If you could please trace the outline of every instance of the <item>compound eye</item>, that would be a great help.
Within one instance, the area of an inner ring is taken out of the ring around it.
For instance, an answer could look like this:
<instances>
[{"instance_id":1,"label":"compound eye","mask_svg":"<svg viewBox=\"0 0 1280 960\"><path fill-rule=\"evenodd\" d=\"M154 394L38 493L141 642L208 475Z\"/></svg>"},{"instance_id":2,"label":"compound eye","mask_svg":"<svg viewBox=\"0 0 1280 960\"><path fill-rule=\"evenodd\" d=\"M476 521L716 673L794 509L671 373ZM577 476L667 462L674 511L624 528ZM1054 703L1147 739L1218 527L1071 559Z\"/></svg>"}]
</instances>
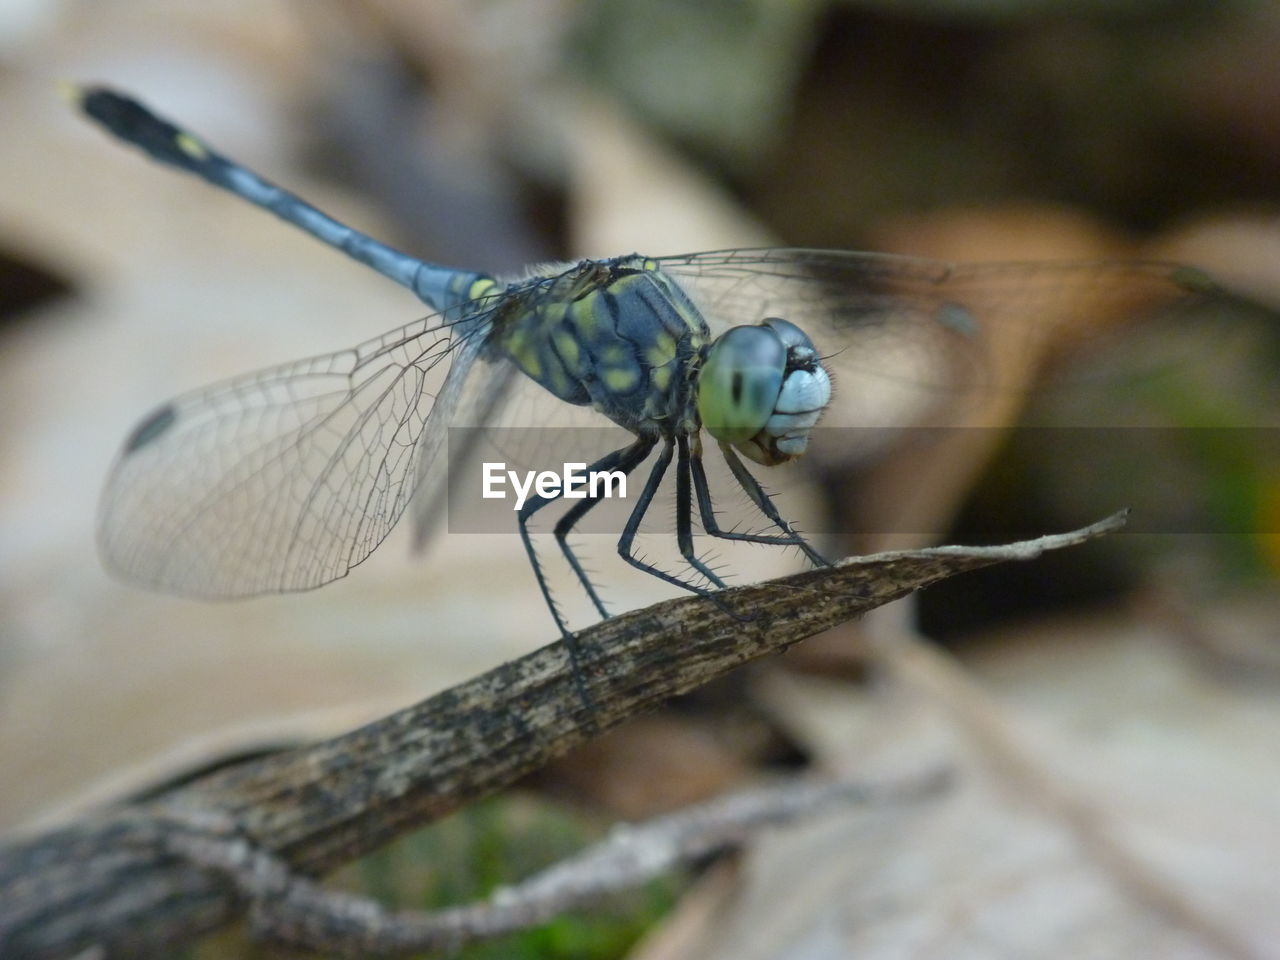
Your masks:
<instances>
[{"instance_id":1,"label":"compound eye","mask_svg":"<svg viewBox=\"0 0 1280 960\"><path fill-rule=\"evenodd\" d=\"M768 317L762 323L773 330L786 348L800 358L808 359L816 355L816 348L807 334L799 327L793 323L784 319L776 317Z\"/></svg>"},{"instance_id":2,"label":"compound eye","mask_svg":"<svg viewBox=\"0 0 1280 960\"><path fill-rule=\"evenodd\" d=\"M731 444L747 441L761 431L772 414L781 389L787 364L787 347L774 330L766 326L740 326L729 329L711 345L698 377L698 409L703 425L718 440Z\"/></svg>"}]
</instances>

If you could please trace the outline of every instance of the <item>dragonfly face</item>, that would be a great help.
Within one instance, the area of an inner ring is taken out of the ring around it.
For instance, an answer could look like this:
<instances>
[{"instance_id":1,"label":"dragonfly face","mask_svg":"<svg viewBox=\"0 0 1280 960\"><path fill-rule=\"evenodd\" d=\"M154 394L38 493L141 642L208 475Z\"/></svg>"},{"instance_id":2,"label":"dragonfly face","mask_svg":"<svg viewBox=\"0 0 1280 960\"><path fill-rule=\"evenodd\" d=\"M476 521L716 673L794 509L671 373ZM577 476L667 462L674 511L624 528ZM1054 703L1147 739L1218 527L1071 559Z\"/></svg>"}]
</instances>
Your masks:
<instances>
[{"instance_id":1,"label":"dragonfly face","mask_svg":"<svg viewBox=\"0 0 1280 960\"><path fill-rule=\"evenodd\" d=\"M714 341L701 367L697 385L698 408L703 425L718 440L730 444L753 461L772 466L797 458L806 450L810 433L831 399L831 382L811 340L798 326L780 318L767 318L759 325L733 327Z\"/></svg>"}]
</instances>

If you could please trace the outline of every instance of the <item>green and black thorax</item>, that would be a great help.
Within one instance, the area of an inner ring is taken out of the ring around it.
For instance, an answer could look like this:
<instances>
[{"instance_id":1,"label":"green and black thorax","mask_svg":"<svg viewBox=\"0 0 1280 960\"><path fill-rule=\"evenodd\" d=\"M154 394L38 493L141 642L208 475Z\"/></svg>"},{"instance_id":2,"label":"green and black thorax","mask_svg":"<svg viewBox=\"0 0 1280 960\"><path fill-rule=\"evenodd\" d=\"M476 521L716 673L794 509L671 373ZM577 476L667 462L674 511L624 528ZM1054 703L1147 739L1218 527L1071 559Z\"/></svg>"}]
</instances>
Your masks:
<instances>
[{"instance_id":1,"label":"green and black thorax","mask_svg":"<svg viewBox=\"0 0 1280 960\"><path fill-rule=\"evenodd\" d=\"M554 277L530 283L523 294L510 299L490 321L493 326L492 347L556 397L575 405L590 405L616 423L637 434L650 435L697 431L698 424L693 386L710 338L706 321L681 288L649 259L634 255L602 261L585 261Z\"/></svg>"}]
</instances>

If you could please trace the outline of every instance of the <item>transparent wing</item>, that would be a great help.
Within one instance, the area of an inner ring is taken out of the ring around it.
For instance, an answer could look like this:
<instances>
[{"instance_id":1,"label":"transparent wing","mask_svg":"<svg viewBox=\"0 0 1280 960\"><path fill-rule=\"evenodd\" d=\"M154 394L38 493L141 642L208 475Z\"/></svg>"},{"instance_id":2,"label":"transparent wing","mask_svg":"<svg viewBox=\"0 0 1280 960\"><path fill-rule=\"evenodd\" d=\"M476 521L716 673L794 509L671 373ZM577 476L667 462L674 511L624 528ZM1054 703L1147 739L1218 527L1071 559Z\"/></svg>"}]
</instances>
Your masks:
<instances>
[{"instance_id":1,"label":"transparent wing","mask_svg":"<svg viewBox=\"0 0 1280 960\"><path fill-rule=\"evenodd\" d=\"M405 507L418 479L429 474L422 461L435 459L455 401L487 335L486 306L473 301L464 319L459 312L427 318L348 350L271 368L179 397L154 411L129 436L109 476L99 514L99 543L108 568L129 580L187 595L226 598L311 588L343 576L385 538Z\"/></svg>"},{"instance_id":2,"label":"transparent wing","mask_svg":"<svg viewBox=\"0 0 1280 960\"><path fill-rule=\"evenodd\" d=\"M457 448L446 435L448 427L466 427L483 425L491 421L496 411L507 403L519 374L516 366L506 361L491 362L479 354L461 377L447 376L444 390L450 397L450 416L440 419L444 428L433 435L431 455L420 459L420 480L413 508L413 546L416 551L422 549L449 501L454 480L458 479L467 462L473 459L473 434L464 432L457 435L463 438ZM444 476L445 467L456 467L450 479ZM448 456L441 456L439 448L442 444L449 447Z\"/></svg>"},{"instance_id":3,"label":"transparent wing","mask_svg":"<svg viewBox=\"0 0 1280 960\"><path fill-rule=\"evenodd\" d=\"M558 398L504 359L481 358L462 390L450 422L448 441L448 483L427 480L414 506L415 546L422 546L447 506L451 530L463 532L515 532L516 526L510 507L481 499L484 463L501 463L504 468L521 472L549 470L560 472L567 463L589 463L630 443L635 437L590 406L572 405ZM433 470L447 458L436 457Z\"/></svg>"},{"instance_id":4,"label":"transparent wing","mask_svg":"<svg viewBox=\"0 0 1280 960\"><path fill-rule=\"evenodd\" d=\"M1200 271L1180 265L1146 262L1041 262L960 264L882 254L795 249L762 249L712 252L658 259L664 270L677 277L705 314L714 334L727 325L756 322L766 316L782 316L805 328L826 360L836 382L836 400L823 426L947 425L962 422L967 397L1024 391L1050 345L1067 340L1097 341L1135 320L1193 314L1206 305L1234 299Z\"/></svg>"}]
</instances>

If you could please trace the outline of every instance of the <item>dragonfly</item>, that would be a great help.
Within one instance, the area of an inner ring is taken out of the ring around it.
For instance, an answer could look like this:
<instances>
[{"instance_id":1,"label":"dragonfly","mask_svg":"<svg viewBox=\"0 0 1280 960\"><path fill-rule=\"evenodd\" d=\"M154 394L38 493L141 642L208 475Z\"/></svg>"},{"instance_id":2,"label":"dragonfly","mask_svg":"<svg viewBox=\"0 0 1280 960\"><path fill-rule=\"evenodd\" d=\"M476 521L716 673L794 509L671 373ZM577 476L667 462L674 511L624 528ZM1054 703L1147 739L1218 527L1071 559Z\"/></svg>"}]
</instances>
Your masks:
<instances>
[{"instance_id":1,"label":"dragonfly","mask_svg":"<svg viewBox=\"0 0 1280 960\"><path fill-rule=\"evenodd\" d=\"M483 424L524 387L557 410L584 412L626 430L629 440L597 458L588 470L634 473L654 457L617 542L618 553L631 567L712 600L726 581L696 550L694 516L704 537L793 548L817 566L828 562L781 512L746 460L759 470L798 460L819 442L818 424L856 424L874 416L859 385L868 378L937 378L940 404L991 375L986 337L995 325L1029 325L1065 308L1077 322L1116 308L1136 313L1195 307L1228 296L1204 271L1155 262L955 263L875 253L783 248L728 250L669 256L632 255L539 267L508 279L425 262L353 229L231 159L127 95L102 87L76 88L72 99L85 116L162 163L187 171L273 214L409 289L432 313L351 349L280 365L179 396L156 407L128 433L107 480L99 516L99 545L108 569L130 581L179 594L222 599L310 589L345 576L380 544L411 504L420 535L445 494L446 429L461 417ZM670 472L675 480L675 541L685 566L675 570L639 555L635 537ZM722 524L703 462L712 446L761 519L753 530ZM575 500L553 524L560 554L600 617L610 613L569 538L601 497ZM563 636L573 638L531 537L531 522L558 496L536 494L522 504L514 521L541 594Z\"/></svg>"}]
</instances>

